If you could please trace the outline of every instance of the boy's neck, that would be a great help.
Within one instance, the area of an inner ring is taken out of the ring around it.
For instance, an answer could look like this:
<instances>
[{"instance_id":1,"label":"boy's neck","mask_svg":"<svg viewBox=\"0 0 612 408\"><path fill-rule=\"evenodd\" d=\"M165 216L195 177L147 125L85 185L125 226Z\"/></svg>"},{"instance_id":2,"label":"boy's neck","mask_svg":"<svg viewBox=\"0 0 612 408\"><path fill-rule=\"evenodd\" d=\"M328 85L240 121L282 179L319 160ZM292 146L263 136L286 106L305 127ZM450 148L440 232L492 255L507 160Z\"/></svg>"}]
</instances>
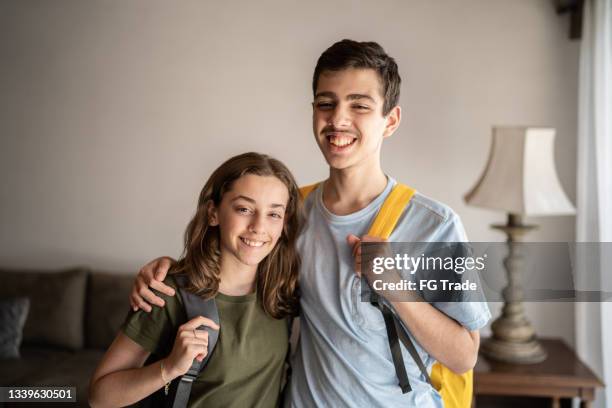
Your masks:
<instances>
[{"instance_id":1,"label":"boy's neck","mask_svg":"<svg viewBox=\"0 0 612 408\"><path fill-rule=\"evenodd\" d=\"M219 278L220 276L219 290L222 294L232 296L242 296L252 293L255 289L255 283L257 271L257 266L245 265L239 262L223 262L222 258L220 265Z\"/></svg>"},{"instance_id":2,"label":"boy's neck","mask_svg":"<svg viewBox=\"0 0 612 408\"><path fill-rule=\"evenodd\" d=\"M330 177L325 181L323 193L323 202L326 208L335 215L347 215L358 211L366 207L378 196L384 191L388 181L386 176L379 166L371 171L365 172L361 169L357 168L337 169L330 168Z\"/></svg>"}]
</instances>

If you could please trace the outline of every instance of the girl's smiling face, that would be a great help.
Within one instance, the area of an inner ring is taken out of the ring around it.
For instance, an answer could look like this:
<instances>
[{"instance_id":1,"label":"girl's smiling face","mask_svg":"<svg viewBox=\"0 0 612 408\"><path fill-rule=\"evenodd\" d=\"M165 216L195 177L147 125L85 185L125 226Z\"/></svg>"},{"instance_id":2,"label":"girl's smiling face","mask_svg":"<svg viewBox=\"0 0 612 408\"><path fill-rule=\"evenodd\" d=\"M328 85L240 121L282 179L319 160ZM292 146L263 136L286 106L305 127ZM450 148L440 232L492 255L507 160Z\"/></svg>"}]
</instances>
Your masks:
<instances>
[{"instance_id":1,"label":"girl's smiling face","mask_svg":"<svg viewBox=\"0 0 612 408\"><path fill-rule=\"evenodd\" d=\"M272 251L283 232L285 213L289 198L289 192L284 183L274 176L260 176L252 174L246 174L235 181L231 189L224 194L218 207L211 205L209 209L210 226L219 226L221 259L222 263L250 266L254 268Z\"/></svg>"}]
</instances>

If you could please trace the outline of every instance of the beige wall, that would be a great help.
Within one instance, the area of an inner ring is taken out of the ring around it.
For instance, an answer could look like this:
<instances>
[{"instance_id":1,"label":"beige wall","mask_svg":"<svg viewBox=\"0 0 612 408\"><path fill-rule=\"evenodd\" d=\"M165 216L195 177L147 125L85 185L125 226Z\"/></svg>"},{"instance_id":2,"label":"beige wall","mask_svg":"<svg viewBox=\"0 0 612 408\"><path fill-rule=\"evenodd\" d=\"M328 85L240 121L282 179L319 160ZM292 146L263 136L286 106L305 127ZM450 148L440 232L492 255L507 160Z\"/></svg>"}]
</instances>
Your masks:
<instances>
[{"instance_id":1,"label":"beige wall","mask_svg":"<svg viewBox=\"0 0 612 408\"><path fill-rule=\"evenodd\" d=\"M575 194L575 165L578 44L567 39L567 19L557 16L549 0L308 1L165 2L159 1L1 1L0 5L0 195L0 265L56 267L84 263L100 268L134 271L152 256L180 254L182 232L194 209L197 195L209 172L228 156L249 150L265 151L287 162L302 184L323 178L327 169L312 139L310 119L310 80L317 56L334 41L344 38L379 41L398 61L403 79L402 92L403 121L399 131L386 142L382 155L387 173L452 206L462 217L470 237L475 241L504 240L487 225L504 220L504 215L464 206L461 195L473 185L485 164L492 124L536 124L557 127L556 159L561 180L573 201ZM573 308L571 304L545 305L529 305L529 312L541 335L558 335L573 343ZM531 220L541 225L533 240L574 240L573 217Z\"/></svg>"}]
</instances>

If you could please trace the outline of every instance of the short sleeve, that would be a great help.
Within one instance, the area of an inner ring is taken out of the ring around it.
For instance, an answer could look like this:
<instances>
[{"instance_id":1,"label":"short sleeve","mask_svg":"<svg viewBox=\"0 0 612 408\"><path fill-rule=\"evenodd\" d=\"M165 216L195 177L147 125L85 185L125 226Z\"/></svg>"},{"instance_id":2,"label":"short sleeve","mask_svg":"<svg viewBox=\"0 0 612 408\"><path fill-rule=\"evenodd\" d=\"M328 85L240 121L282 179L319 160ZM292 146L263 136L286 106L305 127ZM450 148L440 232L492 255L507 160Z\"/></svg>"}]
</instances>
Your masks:
<instances>
[{"instance_id":1,"label":"short sleeve","mask_svg":"<svg viewBox=\"0 0 612 408\"><path fill-rule=\"evenodd\" d=\"M121 328L123 333L146 350L153 354L160 355L167 355L171 350L178 328L186 319L180 296L177 290L174 296L168 296L156 291L156 294L165 300L165 307L152 306L152 311L148 313L141 310L136 312L130 311ZM168 278L163 282L168 285L177 288L173 278Z\"/></svg>"},{"instance_id":2,"label":"short sleeve","mask_svg":"<svg viewBox=\"0 0 612 408\"><path fill-rule=\"evenodd\" d=\"M487 324L491 317L490 311L486 302L469 302L443 302L435 303L434 306L439 310L459 323L469 331L479 330Z\"/></svg>"},{"instance_id":3,"label":"short sleeve","mask_svg":"<svg viewBox=\"0 0 612 408\"><path fill-rule=\"evenodd\" d=\"M466 301L446 302L438 302L434 303L435 307L456 321L470 331L476 330L485 326L491 318L491 314L488 305L486 301L474 301L464 300ZM434 239L437 242L467 242L467 236L461 220L453 211L444 223L440 227ZM472 296L472 298L484 299L484 296ZM477 286L480 287L480 282Z\"/></svg>"},{"instance_id":4,"label":"short sleeve","mask_svg":"<svg viewBox=\"0 0 612 408\"><path fill-rule=\"evenodd\" d=\"M467 235L461 220L459 216L451 210L450 214L448 216L444 222L440 225L435 234L432 241L437 242L467 242Z\"/></svg>"}]
</instances>

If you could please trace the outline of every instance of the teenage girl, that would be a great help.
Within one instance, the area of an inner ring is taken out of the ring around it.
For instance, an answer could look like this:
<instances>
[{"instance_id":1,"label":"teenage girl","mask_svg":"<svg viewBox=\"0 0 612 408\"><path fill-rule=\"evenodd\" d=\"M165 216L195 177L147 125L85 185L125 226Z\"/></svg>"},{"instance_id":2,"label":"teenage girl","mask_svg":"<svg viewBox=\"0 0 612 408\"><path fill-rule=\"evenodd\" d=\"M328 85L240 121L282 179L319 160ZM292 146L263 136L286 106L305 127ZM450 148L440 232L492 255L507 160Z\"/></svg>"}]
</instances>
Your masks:
<instances>
[{"instance_id":1,"label":"teenage girl","mask_svg":"<svg viewBox=\"0 0 612 408\"><path fill-rule=\"evenodd\" d=\"M90 405L95 406L123 406L133 404L156 392L162 393L166 384L187 372L194 359L202 360L207 356L208 331L196 329L203 325L219 332L217 344L207 364L193 384L188 406L199 407L278 407L285 371L285 361L288 350L288 319L298 313L297 282L300 262L295 246L300 227L299 191L292 175L282 163L263 154L247 153L229 159L212 174L200 193L196 213L185 231L183 256L173 265L165 284L177 289L176 274L186 276L186 289L204 298L214 297L219 313L219 326L206 316L200 316L188 321L180 296L163 296L165 308L154 308L152 312L132 311L94 373L90 386Z\"/></svg>"}]
</instances>

